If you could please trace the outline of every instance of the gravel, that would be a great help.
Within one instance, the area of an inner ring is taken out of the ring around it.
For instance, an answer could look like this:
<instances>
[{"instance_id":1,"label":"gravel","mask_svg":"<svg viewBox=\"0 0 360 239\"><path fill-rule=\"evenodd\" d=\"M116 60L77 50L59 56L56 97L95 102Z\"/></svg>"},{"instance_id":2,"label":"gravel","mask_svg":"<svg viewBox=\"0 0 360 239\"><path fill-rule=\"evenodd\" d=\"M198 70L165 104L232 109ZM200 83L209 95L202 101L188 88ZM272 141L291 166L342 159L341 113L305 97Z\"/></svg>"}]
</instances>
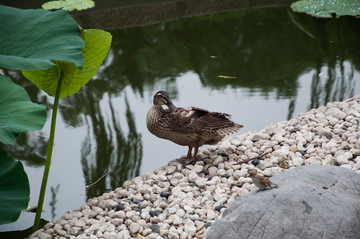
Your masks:
<instances>
[{"instance_id":1,"label":"gravel","mask_svg":"<svg viewBox=\"0 0 360 239\"><path fill-rule=\"evenodd\" d=\"M96 198L89 199L87 203L70 213L66 214L56 221L46 224L44 228L32 234L30 238L113 238L204 238L211 225L221 214L235 198L246 194L255 188L247 172L256 167L263 175L273 176L293 167L312 164L319 165L335 165L347 168L360 174L360 95L341 102L334 102L302 114L290 120L272 124L260 131L253 131L230 137L219 144L201 149L198 155L199 159L195 165L184 166L175 160L151 173L142 175L124 183L122 187Z\"/></svg>"}]
</instances>

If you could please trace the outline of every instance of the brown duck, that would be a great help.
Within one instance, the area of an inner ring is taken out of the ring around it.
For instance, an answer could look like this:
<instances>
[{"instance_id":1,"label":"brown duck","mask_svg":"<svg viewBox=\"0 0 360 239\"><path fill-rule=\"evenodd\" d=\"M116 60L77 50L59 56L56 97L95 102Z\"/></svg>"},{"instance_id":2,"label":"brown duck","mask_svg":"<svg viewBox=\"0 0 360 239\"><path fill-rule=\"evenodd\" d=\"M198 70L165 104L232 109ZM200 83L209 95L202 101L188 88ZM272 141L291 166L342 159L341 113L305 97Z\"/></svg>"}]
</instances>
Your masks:
<instances>
[{"instance_id":1,"label":"brown duck","mask_svg":"<svg viewBox=\"0 0 360 239\"><path fill-rule=\"evenodd\" d=\"M147 127L149 131L157 137L169 140L177 144L189 147L185 164L195 163L199 147L205 144L215 144L222 140L222 138L229 134L237 132L242 126L230 120L230 115L225 113L213 112L204 109L193 107L180 108L175 106L172 102L167 92L163 91L159 91L154 96L153 101L153 105L147 113ZM166 105L168 109L163 109L162 105ZM193 156L192 154L192 148L195 148Z\"/></svg>"}]
</instances>

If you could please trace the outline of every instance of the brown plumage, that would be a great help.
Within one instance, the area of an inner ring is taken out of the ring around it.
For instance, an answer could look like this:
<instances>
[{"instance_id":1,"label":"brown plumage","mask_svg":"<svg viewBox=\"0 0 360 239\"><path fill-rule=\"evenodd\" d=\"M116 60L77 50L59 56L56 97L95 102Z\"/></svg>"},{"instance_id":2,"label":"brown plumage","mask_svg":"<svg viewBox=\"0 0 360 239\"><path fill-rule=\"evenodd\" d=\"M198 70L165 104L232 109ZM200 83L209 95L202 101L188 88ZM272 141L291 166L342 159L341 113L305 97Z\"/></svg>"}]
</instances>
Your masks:
<instances>
[{"instance_id":1,"label":"brown plumage","mask_svg":"<svg viewBox=\"0 0 360 239\"><path fill-rule=\"evenodd\" d=\"M258 190L266 190L264 189L268 188L278 187L278 185L274 183L273 183L267 178L259 174L254 170L250 170L249 173L250 177L251 177L254 184L256 184L254 185L260 189Z\"/></svg>"},{"instance_id":2,"label":"brown plumage","mask_svg":"<svg viewBox=\"0 0 360 239\"><path fill-rule=\"evenodd\" d=\"M222 138L229 134L237 132L243 126L235 123L230 120L230 115L223 113L213 112L203 109L194 107L178 108L172 102L167 92L163 91L159 91L154 96L153 101L153 105L148 112L146 121L148 130L157 137L169 140L177 144L189 147L186 164L193 163L196 161L197 152L199 147L205 144L215 144L222 140ZM162 105L166 105L169 109L163 109ZM192 154L192 148L195 148L193 156Z\"/></svg>"}]
</instances>

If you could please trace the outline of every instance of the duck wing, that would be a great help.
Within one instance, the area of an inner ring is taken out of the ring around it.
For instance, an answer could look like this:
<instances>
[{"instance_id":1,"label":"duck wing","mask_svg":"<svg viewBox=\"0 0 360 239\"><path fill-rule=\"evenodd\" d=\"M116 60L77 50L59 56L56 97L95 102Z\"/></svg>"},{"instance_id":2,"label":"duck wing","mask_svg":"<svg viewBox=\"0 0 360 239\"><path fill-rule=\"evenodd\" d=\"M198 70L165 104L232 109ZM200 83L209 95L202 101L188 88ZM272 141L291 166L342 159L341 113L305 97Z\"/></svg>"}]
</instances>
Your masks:
<instances>
[{"instance_id":1,"label":"duck wing","mask_svg":"<svg viewBox=\"0 0 360 239\"><path fill-rule=\"evenodd\" d=\"M220 134L224 135L238 131L243 126L235 123L230 120L230 115L225 113L213 112L203 109L195 107L187 107L185 108L178 108L178 112L173 112L171 118L170 129L177 132L211 132Z\"/></svg>"}]
</instances>

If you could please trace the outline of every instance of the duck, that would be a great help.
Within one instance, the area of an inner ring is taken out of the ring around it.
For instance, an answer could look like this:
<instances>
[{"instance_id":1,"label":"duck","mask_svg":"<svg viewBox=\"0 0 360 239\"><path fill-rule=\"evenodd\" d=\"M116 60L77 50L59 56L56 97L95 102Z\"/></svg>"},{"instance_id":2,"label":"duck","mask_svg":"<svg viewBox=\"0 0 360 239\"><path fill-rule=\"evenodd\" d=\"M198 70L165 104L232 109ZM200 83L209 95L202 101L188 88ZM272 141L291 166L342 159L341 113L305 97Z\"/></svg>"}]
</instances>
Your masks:
<instances>
[{"instance_id":1,"label":"duck","mask_svg":"<svg viewBox=\"0 0 360 239\"><path fill-rule=\"evenodd\" d=\"M196 107L176 107L173 103L166 91L158 91L153 98L153 104L147 113L146 122L148 130L154 135L163 139L169 140L179 145L188 147L188 152L185 160L184 165L193 164L197 161L198 148L203 145L213 145L218 143L226 136L239 131L244 126L230 120L231 116L226 113L214 112L204 109ZM194 147L194 153L191 152Z\"/></svg>"}]
</instances>

